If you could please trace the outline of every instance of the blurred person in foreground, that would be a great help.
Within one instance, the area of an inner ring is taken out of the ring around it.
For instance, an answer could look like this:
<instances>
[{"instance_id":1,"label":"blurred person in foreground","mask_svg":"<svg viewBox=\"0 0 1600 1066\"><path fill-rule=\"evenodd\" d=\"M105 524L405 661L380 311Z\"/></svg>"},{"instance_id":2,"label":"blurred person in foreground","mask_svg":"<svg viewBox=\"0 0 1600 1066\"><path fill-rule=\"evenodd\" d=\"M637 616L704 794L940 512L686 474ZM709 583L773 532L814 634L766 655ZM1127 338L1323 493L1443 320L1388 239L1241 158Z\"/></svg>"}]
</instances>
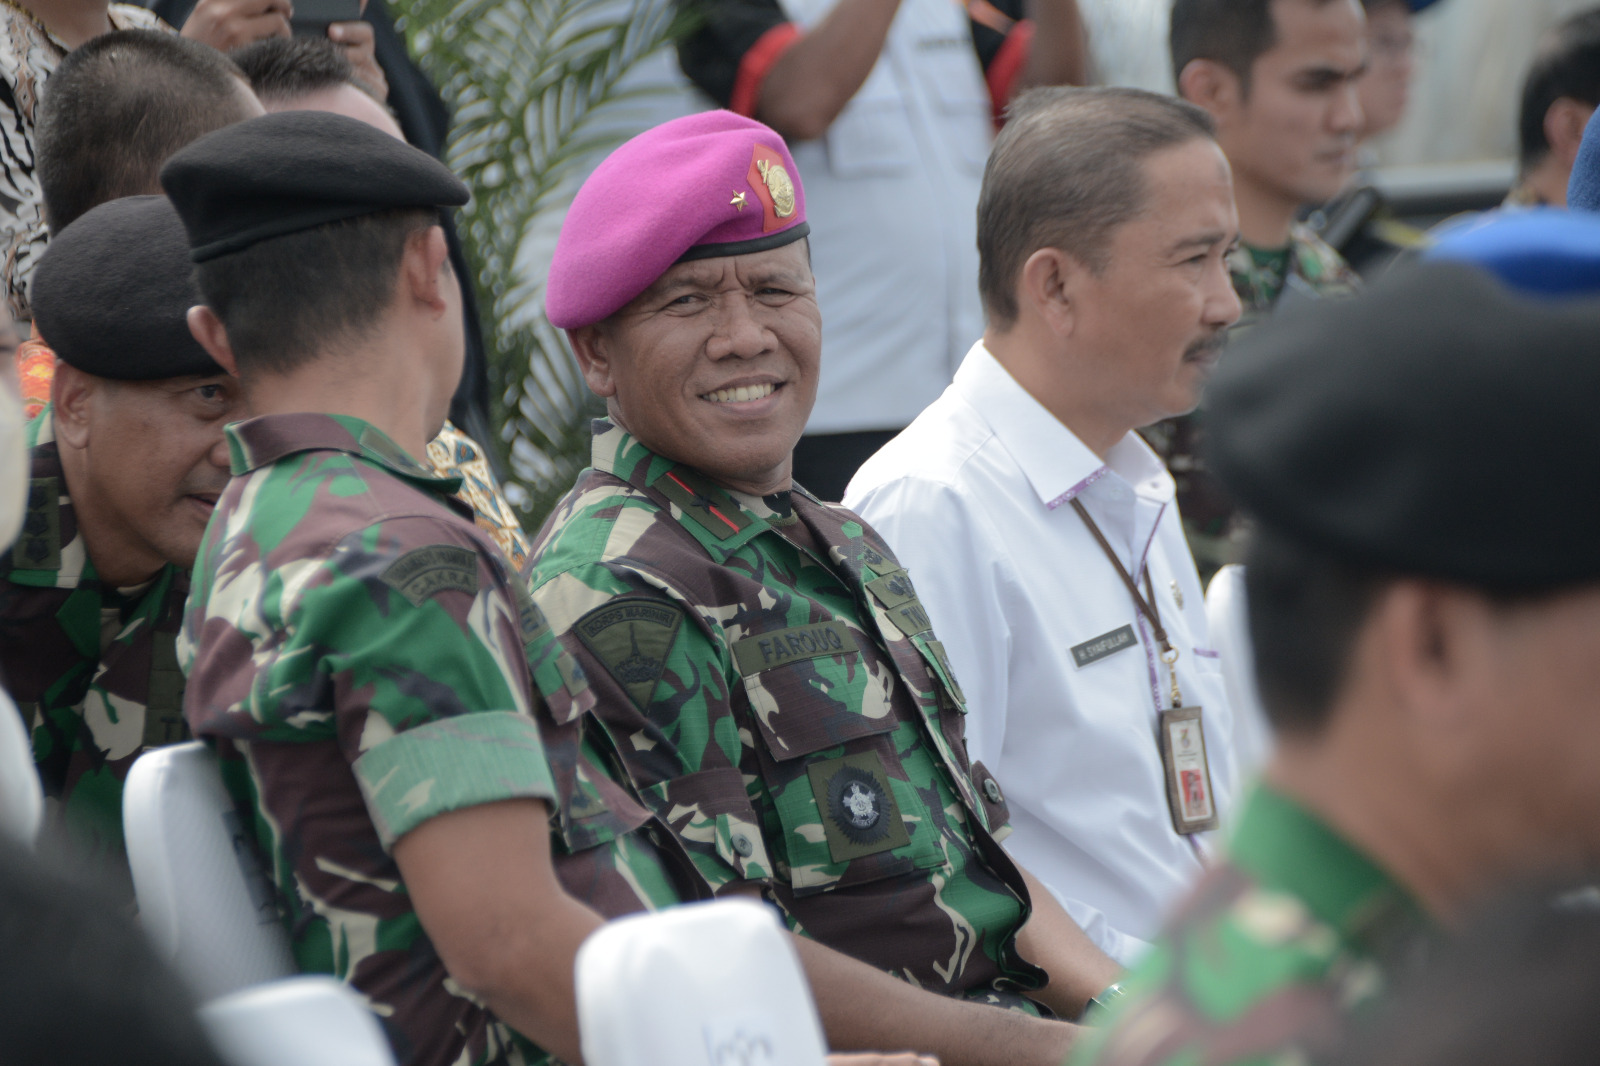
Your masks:
<instances>
[{"instance_id":1,"label":"blurred person in foreground","mask_svg":"<svg viewBox=\"0 0 1600 1066\"><path fill-rule=\"evenodd\" d=\"M393 113L359 76L343 52L324 39L307 36L262 41L236 51L233 55L267 112L314 110L340 114L362 121L402 141L406 139ZM463 479L457 495L471 504L477 521L520 572L527 564L529 543L514 510L504 496L491 465L487 448L450 418L428 444L426 458L436 470ZM471 348L473 310L464 304L464 323ZM445 228L455 265L454 228ZM452 415L461 409L459 388L452 402ZM461 277L464 298L472 283Z\"/></svg>"},{"instance_id":2,"label":"blurred person in foreground","mask_svg":"<svg viewBox=\"0 0 1600 1066\"><path fill-rule=\"evenodd\" d=\"M1233 283L1245 308L1238 329L1245 330L1272 313L1277 305L1352 294L1360 282L1343 258L1296 219L1297 211L1333 199L1355 172L1357 139L1363 124L1356 88L1367 67L1365 20L1359 0L1176 0L1172 13L1170 45L1179 96L1209 111L1217 125L1217 141L1231 165L1242 240L1230 261ZM1204 467L1199 414L1167 421L1145 432L1177 481L1177 497L1191 548L1204 580L1237 551L1233 505Z\"/></svg>"},{"instance_id":3,"label":"blurred person in foreground","mask_svg":"<svg viewBox=\"0 0 1600 1066\"><path fill-rule=\"evenodd\" d=\"M1008 0L956 5L947 0L679 0L697 20L678 46L682 69L717 105L767 124L787 141L813 206L812 255L826 351L816 402L795 452L795 479L827 501L838 501L857 467L941 393L982 322L972 216L996 121L1016 92L1031 85L1086 82L1087 53L1077 0Z\"/></svg>"},{"instance_id":4,"label":"blurred person in foreground","mask_svg":"<svg viewBox=\"0 0 1600 1066\"><path fill-rule=\"evenodd\" d=\"M1526 880L1582 878L1600 861L1600 697L1592 682L1593 649L1600 638L1600 564L1590 546L1600 511L1600 435L1587 412L1600 378L1591 347L1600 330L1600 220L1568 218L1586 237L1570 243L1533 218L1486 251L1440 246L1435 257L1354 301L1311 308L1260 330L1221 367L1210 389L1218 419L1209 443L1217 471L1257 521L1245 572L1259 689L1277 730L1278 750L1238 821L1225 862L1205 877L1127 984L1128 993L1073 1061L1080 1065L1299 1061L1332 1051L1427 946L1493 894ZM1497 505L1485 508L1478 488L1495 483ZM1590 283L1573 291L1570 266Z\"/></svg>"},{"instance_id":5,"label":"blurred person in foreground","mask_svg":"<svg viewBox=\"0 0 1600 1066\"><path fill-rule=\"evenodd\" d=\"M1348 1046L1326 1066L1589 1066L1600 1043L1600 1014L1594 1007L1600 996L1600 915L1591 889L1552 903L1553 892L1524 891L1476 915L1458 939L1442 947L1398 987L1391 1001L1354 1033Z\"/></svg>"},{"instance_id":6,"label":"blurred person in foreground","mask_svg":"<svg viewBox=\"0 0 1600 1066\"><path fill-rule=\"evenodd\" d=\"M711 892L760 896L783 911L830 1034L840 1018L892 1046L913 1046L954 1062L1060 1063L1077 1030L1037 1016L1042 1006L1069 1020L1119 972L1044 889L999 847L1010 826L1001 785L966 753L962 691L912 582L882 539L854 513L820 501L792 479L791 456L815 397L822 327L805 243L813 213L782 138L763 124L720 110L668 122L625 143L589 176L567 214L551 268L547 307L552 323L567 330L588 385L608 406L593 428L592 462L537 536L530 595L596 691L596 715L619 749L619 772L682 843ZM640 174L654 175L654 196L631 196Z\"/></svg>"},{"instance_id":7,"label":"blurred person in foreground","mask_svg":"<svg viewBox=\"0 0 1600 1066\"><path fill-rule=\"evenodd\" d=\"M980 279L989 324L944 395L861 468L844 501L878 529L911 571L965 694L967 751L1007 783L1014 830L1006 849L1049 888L1102 950L1126 964L1143 952L1171 903L1200 876L1235 793L1231 714L1207 624L1202 587L1184 539L1172 478L1135 429L1193 409L1240 305L1226 267L1239 235L1229 170L1204 110L1133 89L1037 89L1018 99L991 155L978 208ZM1188 753L1162 745L1169 726L1192 739Z\"/></svg>"},{"instance_id":8,"label":"blurred person in foreground","mask_svg":"<svg viewBox=\"0 0 1600 1066\"><path fill-rule=\"evenodd\" d=\"M1506 199L1506 206L1566 206L1568 186L1587 125L1600 103L1600 8L1592 8L1569 17L1548 32L1542 40L1523 85L1518 125L1518 182Z\"/></svg>"}]
</instances>

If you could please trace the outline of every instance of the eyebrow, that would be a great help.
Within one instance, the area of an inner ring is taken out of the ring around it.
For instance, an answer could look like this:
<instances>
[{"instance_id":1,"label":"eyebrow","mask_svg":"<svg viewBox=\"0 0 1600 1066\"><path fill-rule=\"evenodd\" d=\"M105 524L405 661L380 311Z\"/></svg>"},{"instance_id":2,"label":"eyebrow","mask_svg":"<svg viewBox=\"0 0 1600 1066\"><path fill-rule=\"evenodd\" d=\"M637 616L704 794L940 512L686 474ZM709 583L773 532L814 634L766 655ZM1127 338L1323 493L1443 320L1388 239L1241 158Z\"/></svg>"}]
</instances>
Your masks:
<instances>
[{"instance_id":1,"label":"eyebrow","mask_svg":"<svg viewBox=\"0 0 1600 1066\"><path fill-rule=\"evenodd\" d=\"M1348 69L1330 66L1315 66L1298 71L1294 76L1294 80L1302 84L1317 87L1328 86L1360 78L1368 70L1368 61L1364 59L1356 67Z\"/></svg>"},{"instance_id":2,"label":"eyebrow","mask_svg":"<svg viewBox=\"0 0 1600 1066\"><path fill-rule=\"evenodd\" d=\"M1209 249L1220 243L1229 244L1238 239L1237 233L1232 235L1219 231L1215 231L1180 240L1169 249L1169 255L1196 249Z\"/></svg>"}]
</instances>

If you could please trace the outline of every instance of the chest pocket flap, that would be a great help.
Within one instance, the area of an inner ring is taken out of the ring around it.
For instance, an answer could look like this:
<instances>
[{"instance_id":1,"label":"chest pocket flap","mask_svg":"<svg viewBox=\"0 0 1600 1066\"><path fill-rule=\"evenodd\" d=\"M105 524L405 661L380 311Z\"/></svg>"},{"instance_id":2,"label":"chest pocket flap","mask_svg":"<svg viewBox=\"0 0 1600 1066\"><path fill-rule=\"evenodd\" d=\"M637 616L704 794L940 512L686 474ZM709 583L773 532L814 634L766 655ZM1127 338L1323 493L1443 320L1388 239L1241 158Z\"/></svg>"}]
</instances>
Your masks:
<instances>
[{"instance_id":1,"label":"chest pocket flap","mask_svg":"<svg viewBox=\"0 0 1600 1066\"><path fill-rule=\"evenodd\" d=\"M895 728L887 698L872 698L876 683L863 662L855 634L839 620L826 621L756 634L736 641L731 649L764 742L774 760L785 761Z\"/></svg>"}]
</instances>

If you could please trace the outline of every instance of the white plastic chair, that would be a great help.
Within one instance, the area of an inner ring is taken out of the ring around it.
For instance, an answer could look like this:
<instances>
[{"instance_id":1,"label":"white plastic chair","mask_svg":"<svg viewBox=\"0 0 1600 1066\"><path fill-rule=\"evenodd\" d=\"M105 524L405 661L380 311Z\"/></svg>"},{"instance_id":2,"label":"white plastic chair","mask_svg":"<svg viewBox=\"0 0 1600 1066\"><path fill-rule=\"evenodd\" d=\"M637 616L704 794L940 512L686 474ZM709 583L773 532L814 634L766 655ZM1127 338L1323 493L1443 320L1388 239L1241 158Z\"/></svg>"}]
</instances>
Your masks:
<instances>
[{"instance_id":1,"label":"white plastic chair","mask_svg":"<svg viewBox=\"0 0 1600 1066\"><path fill-rule=\"evenodd\" d=\"M610 922L592 934L578 951L575 968L581 1046L587 1066L822 1066L826 1052L821 1026L797 956L774 911L754 901L729 900L685 905Z\"/></svg>"},{"instance_id":2,"label":"white plastic chair","mask_svg":"<svg viewBox=\"0 0 1600 1066\"><path fill-rule=\"evenodd\" d=\"M43 799L41 784L34 764L29 728L9 695L0 688L0 835L31 848L36 840L42 819Z\"/></svg>"},{"instance_id":3,"label":"white plastic chair","mask_svg":"<svg viewBox=\"0 0 1600 1066\"><path fill-rule=\"evenodd\" d=\"M300 976L243 989L206 1004L198 1013L203 1026L229 1066L395 1066L395 1060L379 1023L360 996L338 980L324 976Z\"/></svg>"},{"instance_id":4,"label":"white plastic chair","mask_svg":"<svg viewBox=\"0 0 1600 1066\"><path fill-rule=\"evenodd\" d=\"M297 972L278 916L273 891L257 857L249 827L239 815L222 782L215 755L199 740L147 751L131 767L125 783L123 809L126 845L142 922L157 951L178 971L201 1002Z\"/></svg>"},{"instance_id":5,"label":"white plastic chair","mask_svg":"<svg viewBox=\"0 0 1600 1066\"><path fill-rule=\"evenodd\" d=\"M1251 779L1270 757L1274 743L1273 734L1261 702L1256 682L1252 647L1250 639L1243 566L1227 564L1216 573L1206 591L1206 615L1212 641L1221 658L1225 689L1233 712L1235 760L1240 781Z\"/></svg>"}]
</instances>

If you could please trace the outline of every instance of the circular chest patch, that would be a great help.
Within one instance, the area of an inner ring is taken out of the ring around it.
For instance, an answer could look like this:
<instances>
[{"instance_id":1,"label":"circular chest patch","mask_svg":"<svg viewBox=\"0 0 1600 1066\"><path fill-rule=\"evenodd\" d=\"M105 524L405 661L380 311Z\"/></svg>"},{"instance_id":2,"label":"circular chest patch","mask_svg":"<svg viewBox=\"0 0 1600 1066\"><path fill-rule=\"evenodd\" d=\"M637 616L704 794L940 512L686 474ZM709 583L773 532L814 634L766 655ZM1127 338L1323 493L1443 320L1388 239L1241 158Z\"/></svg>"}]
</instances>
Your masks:
<instances>
[{"instance_id":1,"label":"circular chest patch","mask_svg":"<svg viewBox=\"0 0 1600 1066\"><path fill-rule=\"evenodd\" d=\"M856 767L842 766L830 779L828 785L828 814L840 831L854 844L876 843L887 835L892 821L892 802L875 776Z\"/></svg>"}]
</instances>

